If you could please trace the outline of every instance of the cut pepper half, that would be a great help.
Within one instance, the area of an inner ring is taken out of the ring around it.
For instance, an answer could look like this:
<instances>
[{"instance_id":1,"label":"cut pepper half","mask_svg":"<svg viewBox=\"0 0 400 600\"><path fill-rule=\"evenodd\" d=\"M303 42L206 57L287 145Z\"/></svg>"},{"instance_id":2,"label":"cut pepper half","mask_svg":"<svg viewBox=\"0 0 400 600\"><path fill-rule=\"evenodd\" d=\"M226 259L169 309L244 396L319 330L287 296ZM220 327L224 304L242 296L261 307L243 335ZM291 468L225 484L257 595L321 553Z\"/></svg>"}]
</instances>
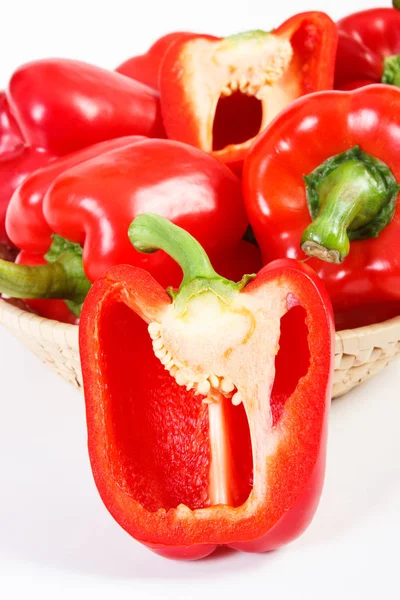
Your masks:
<instances>
[{"instance_id":1,"label":"cut pepper half","mask_svg":"<svg viewBox=\"0 0 400 600\"><path fill-rule=\"evenodd\" d=\"M131 226L130 236L137 249L148 252L161 247L180 263L185 276L178 291L164 291L146 271L128 266L117 266L93 286L83 307L80 329L80 345L87 413L89 452L95 481L106 507L126 532L166 557L193 559L208 555L221 543L246 551L264 551L276 548L301 534L315 512L321 490L325 461L326 428L332 370L333 330L329 299L311 269L292 260L278 261L236 284L217 275L200 246L187 233L156 215L140 215Z\"/></svg>"},{"instance_id":2,"label":"cut pepper half","mask_svg":"<svg viewBox=\"0 0 400 600\"><path fill-rule=\"evenodd\" d=\"M316 11L298 15L290 19L273 32L253 31L231 36L223 39L202 35L194 35L172 44L167 52L161 68L160 83L163 117L168 137L187 142L215 155L238 170L249 147L254 139L281 110L296 98L306 93L332 87L337 35L335 25L327 15Z\"/></svg>"}]
</instances>

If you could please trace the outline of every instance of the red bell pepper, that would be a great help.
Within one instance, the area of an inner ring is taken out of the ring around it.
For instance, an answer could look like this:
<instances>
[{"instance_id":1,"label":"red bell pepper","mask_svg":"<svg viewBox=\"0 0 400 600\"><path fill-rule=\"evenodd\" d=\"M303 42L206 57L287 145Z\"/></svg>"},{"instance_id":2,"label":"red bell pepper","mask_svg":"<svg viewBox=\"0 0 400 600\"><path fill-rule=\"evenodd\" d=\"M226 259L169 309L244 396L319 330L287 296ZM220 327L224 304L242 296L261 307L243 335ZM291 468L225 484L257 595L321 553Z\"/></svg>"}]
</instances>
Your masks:
<instances>
[{"instance_id":1,"label":"red bell pepper","mask_svg":"<svg viewBox=\"0 0 400 600\"><path fill-rule=\"evenodd\" d=\"M304 251L314 258L309 262L325 283L332 300L339 328L352 327L379 321L400 314L400 210L397 200L400 178L400 90L392 86L374 85L352 92L322 92L299 100L282 113L255 143L245 163L243 186L248 215L265 262L278 257L305 258Z\"/></svg>"},{"instance_id":2,"label":"red bell pepper","mask_svg":"<svg viewBox=\"0 0 400 600\"><path fill-rule=\"evenodd\" d=\"M316 509L323 481L330 388L333 363L334 333L329 299L320 281L308 266L289 260L278 261L236 284L218 275L195 239L163 218L151 214L138 216L130 228L130 238L137 249L145 253L161 249L173 256L185 274L179 290L164 291L146 271L126 265L113 268L93 286L84 304L80 326L80 348L86 405L89 452L95 483L108 510L128 533L161 555L171 558L197 559L206 556L223 544L243 551L260 552L274 549L294 539L306 528Z\"/></svg>"},{"instance_id":3,"label":"red bell pepper","mask_svg":"<svg viewBox=\"0 0 400 600\"><path fill-rule=\"evenodd\" d=\"M211 255L223 263L224 275L232 268L236 277L244 262L257 266L259 259L258 250L245 242L239 243L248 224L242 198L240 182L229 169L215 159L195 148L173 141L144 139L104 153L66 170L53 181L62 165L83 155L87 158L92 150L88 149L73 157L37 173L23 185L13 197L7 219L9 235L18 247L42 257L51 249L50 264L39 267L24 267L0 261L0 291L11 296L26 298L63 298L76 303L70 306L79 314L81 303L91 282L102 276L113 265L124 263L145 267L163 284L179 285L181 274L175 262L161 251L151 258L138 253L129 242L127 234L129 224L140 213L152 210L184 226L199 237ZM115 145L127 142L115 140L107 144ZM52 233L57 236L52 243ZM244 257L239 257L244 248Z\"/></svg>"},{"instance_id":4,"label":"red bell pepper","mask_svg":"<svg viewBox=\"0 0 400 600\"><path fill-rule=\"evenodd\" d=\"M113 72L91 65L77 61L64 59L49 59L32 62L22 66L13 75L8 86L7 95L10 109L16 120L26 142L34 147L43 148L58 155L63 155L102 141L128 135L142 135L150 137L163 137L163 127L161 118L158 94L149 87Z\"/></svg>"},{"instance_id":5,"label":"red bell pepper","mask_svg":"<svg viewBox=\"0 0 400 600\"><path fill-rule=\"evenodd\" d=\"M381 82L400 86L400 12L393 8L379 8L366 10L352 14L342 19L337 23L339 36L335 75L335 89L353 89L366 85Z\"/></svg>"},{"instance_id":6,"label":"red bell pepper","mask_svg":"<svg viewBox=\"0 0 400 600\"><path fill-rule=\"evenodd\" d=\"M156 90L159 90L159 72L161 63L169 47L177 40L182 39L186 36L191 35L185 32L172 32L158 39L149 49L145 54L132 57L117 67L116 71L124 75L141 82Z\"/></svg>"},{"instance_id":7,"label":"red bell pepper","mask_svg":"<svg viewBox=\"0 0 400 600\"><path fill-rule=\"evenodd\" d=\"M168 137L186 142L214 155L223 161L240 170L244 158L254 139L283 108L296 98L307 93L332 87L337 37L336 26L326 14L317 12L309 12L294 16L271 33L260 31L249 32L222 39L198 34L176 42L168 49L161 67L160 76L161 101L164 123Z\"/></svg>"}]
</instances>

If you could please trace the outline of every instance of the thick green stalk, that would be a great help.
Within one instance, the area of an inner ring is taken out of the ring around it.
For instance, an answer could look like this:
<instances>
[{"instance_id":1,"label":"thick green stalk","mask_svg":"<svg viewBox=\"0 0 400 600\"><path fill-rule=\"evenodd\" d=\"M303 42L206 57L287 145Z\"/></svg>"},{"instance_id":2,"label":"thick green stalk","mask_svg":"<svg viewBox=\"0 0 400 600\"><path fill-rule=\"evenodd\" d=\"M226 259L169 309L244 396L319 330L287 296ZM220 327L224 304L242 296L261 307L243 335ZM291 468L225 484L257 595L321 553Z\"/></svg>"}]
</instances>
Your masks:
<instances>
[{"instance_id":1,"label":"thick green stalk","mask_svg":"<svg viewBox=\"0 0 400 600\"><path fill-rule=\"evenodd\" d=\"M64 299L72 311L79 316L81 306L91 285L84 273L82 261L82 251L80 247L58 236L54 236L52 245L46 256L47 264L33 266L18 264L0 259L0 293L12 297L26 299Z\"/></svg>"},{"instance_id":2,"label":"thick green stalk","mask_svg":"<svg viewBox=\"0 0 400 600\"><path fill-rule=\"evenodd\" d=\"M226 301L234 293L241 290L255 275L245 275L240 282L236 283L222 277L215 272L205 251L196 239L183 229L177 226L166 219L155 214L147 213L138 216L130 225L128 234L131 242L138 251L146 253L152 253L161 249L173 258L180 266L183 272L183 278L177 293L169 287L167 291L175 301L177 310L183 313L188 301L194 296L207 291L211 291Z\"/></svg>"},{"instance_id":3,"label":"thick green stalk","mask_svg":"<svg viewBox=\"0 0 400 600\"><path fill-rule=\"evenodd\" d=\"M354 147L350 150L327 160L310 175L305 178L307 190L307 199L311 216L313 221L302 234L301 245L306 254L337 264L341 263L350 252L350 240L359 240L376 237L390 222L394 214L398 192L398 185L391 171L384 163Z\"/></svg>"},{"instance_id":4,"label":"thick green stalk","mask_svg":"<svg viewBox=\"0 0 400 600\"><path fill-rule=\"evenodd\" d=\"M72 299L75 293L74 285L72 285L62 264L58 263L50 263L38 266L31 266L16 264L8 261L0 260L0 290L2 294L17 298L59 298Z\"/></svg>"},{"instance_id":5,"label":"thick green stalk","mask_svg":"<svg viewBox=\"0 0 400 600\"><path fill-rule=\"evenodd\" d=\"M128 233L131 242L136 249L143 253L152 253L161 249L174 259L181 266L184 276L180 286L182 286L197 278L212 279L220 278L213 268L206 253L198 242L187 232L164 218L152 213L147 213L137 217L130 225Z\"/></svg>"},{"instance_id":6,"label":"thick green stalk","mask_svg":"<svg viewBox=\"0 0 400 600\"><path fill-rule=\"evenodd\" d=\"M382 83L396 86L400 88L400 54L384 57L384 70L382 78Z\"/></svg>"}]
</instances>

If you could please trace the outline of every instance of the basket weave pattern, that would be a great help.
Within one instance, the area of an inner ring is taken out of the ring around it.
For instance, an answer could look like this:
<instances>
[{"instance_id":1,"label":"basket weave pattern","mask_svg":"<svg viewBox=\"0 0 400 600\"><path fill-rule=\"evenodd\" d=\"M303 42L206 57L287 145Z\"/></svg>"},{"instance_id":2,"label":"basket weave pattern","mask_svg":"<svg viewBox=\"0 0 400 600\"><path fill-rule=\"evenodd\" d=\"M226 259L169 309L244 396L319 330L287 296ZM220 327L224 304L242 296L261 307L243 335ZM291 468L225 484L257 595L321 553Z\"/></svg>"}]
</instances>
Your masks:
<instances>
[{"instance_id":1,"label":"basket weave pattern","mask_svg":"<svg viewBox=\"0 0 400 600\"><path fill-rule=\"evenodd\" d=\"M0 299L0 323L6 327L11 333L46 364L74 386L80 388L82 387L82 377L79 357L78 326L60 323L56 321L40 317Z\"/></svg>"},{"instance_id":2,"label":"basket weave pattern","mask_svg":"<svg viewBox=\"0 0 400 600\"><path fill-rule=\"evenodd\" d=\"M333 398L340 396L382 369L396 356L400 354L400 316L386 322L356 329L341 331L336 334L335 351L335 367L333 385ZM78 327L46 319L15 306L4 300L0 300L0 322L18 339L36 355L66 380L80 389L82 386L82 377L79 356Z\"/></svg>"}]
</instances>

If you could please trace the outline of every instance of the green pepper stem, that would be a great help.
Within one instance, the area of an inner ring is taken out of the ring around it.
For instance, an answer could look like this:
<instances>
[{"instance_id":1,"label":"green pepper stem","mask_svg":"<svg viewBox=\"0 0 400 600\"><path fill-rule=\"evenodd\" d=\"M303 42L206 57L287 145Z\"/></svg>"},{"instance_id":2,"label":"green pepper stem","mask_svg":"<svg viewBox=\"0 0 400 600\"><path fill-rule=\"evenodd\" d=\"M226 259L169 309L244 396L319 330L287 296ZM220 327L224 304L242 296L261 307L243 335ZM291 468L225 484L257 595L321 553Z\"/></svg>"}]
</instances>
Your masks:
<instances>
[{"instance_id":1,"label":"green pepper stem","mask_svg":"<svg viewBox=\"0 0 400 600\"><path fill-rule=\"evenodd\" d=\"M155 214L149 213L140 215L131 223L128 234L131 242L138 251L145 253L152 253L160 249L164 251L179 264L183 272L182 286L198 278L210 280L220 278L213 268L207 255L198 241L185 230L175 225L166 219Z\"/></svg>"},{"instance_id":2,"label":"green pepper stem","mask_svg":"<svg viewBox=\"0 0 400 600\"><path fill-rule=\"evenodd\" d=\"M400 87L400 54L389 56L384 58L384 70L383 75L381 79L382 83L395 86ZM400 5L400 0L399 1L399 7Z\"/></svg>"},{"instance_id":3,"label":"green pepper stem","mask_svg":"<svg viewBox=\"0 0 400 600\"><path fill-rule=\"evenodd\" d=\"M400 0L393 0L392 2L393 8L400 10Z\"/></svg>"},{"instance_id":4,"label":"green pepper stem","mask_svg":"<svg viewBox=\"0 0 400 600\"><path fill-rule=\"evenodd\" d=\"M0 293L16 298L29 299L62 299L66 301L70 309L78 317L82 304L91 285L85 275L82 260L82 250L80 246L58 236L53 236L53 241L49 251L46 255L47 264L31 266L0 260Z\"/></svg>"},{"instance_id":5,"label":"green pepper stem","mask_svg":"<svg viewBox=\"0 0 400 600\"><path fill-rule=\"evenodd\" d=\"M138 251L146 253L152 253L158 250L162 250L172 257L180 266L183 272L183 278L177 293L169 287L167 291L174 300L176 311L184 313L188 302L191 298L206 291L214 293L221 299L228 301L230 296L244 288L255 275L245 275L237 284L218 275L212 266L206 253L197 240L186 231L166 219L155 214L147 213L138 216L130 225L128 234L131 242Z\"/></svg>"},{"instance_id":6,"label":"green pepper stem","mask_svg":"<svg viewBox=\"0 0 400 600\"><path fill-rule=\"evenodd\" d=\"M390 222L394 214L398 191L398 185L389 168L382 162L354 147L353 149L327 160L310 175L305 178L307 189L307 196L311 217L314 219L304 232L301 241L301 246L306 254L337 264L341 263L350 252L350 240L359 240L377 236Z\"/></svg>"},{"instance_id":7,"label":"green pepper stem","mask_svg":"<svg viewBox=\"0 0 400 600\"><path fill-rule=\"evenodd\" d=\"M1 293L17 298L33 299L42 298L60 298L74 300L76 292L74 282L68 277L67 273L62 264L57 262L34 266L23 265L17 264L0 259L0 289Z\"/></svg>"}]
</instances>

